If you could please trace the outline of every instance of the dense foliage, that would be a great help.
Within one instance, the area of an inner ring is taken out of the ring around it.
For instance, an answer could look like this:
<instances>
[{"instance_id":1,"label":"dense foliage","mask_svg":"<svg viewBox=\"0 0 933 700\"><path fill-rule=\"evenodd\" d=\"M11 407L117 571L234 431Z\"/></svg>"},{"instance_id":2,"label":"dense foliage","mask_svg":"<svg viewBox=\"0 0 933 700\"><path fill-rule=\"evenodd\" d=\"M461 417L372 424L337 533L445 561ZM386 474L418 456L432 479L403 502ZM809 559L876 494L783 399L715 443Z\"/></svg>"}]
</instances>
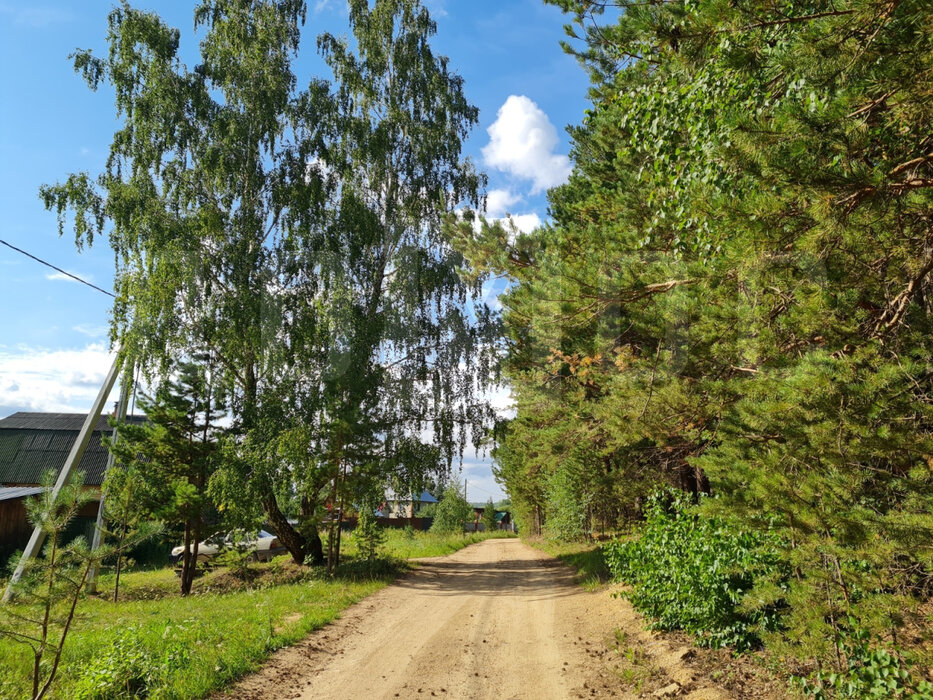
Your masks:
<instances>
[{"instance_id":1,"label":"dense foliage","mask_svg":"<svg viewBox=\"0 0 933 700\"><path fill-rule=\"evenodd\" d=\"M760 631L776 628L778 600L766 604L755 596L745 596L757 584L769 583L781 591L787 574L781 568L774 536L769 533L737 529L722 519L701 517L692 512L690 500L685 493L668 490L652 494L646 508L646 520L638 538L607 544L603 549L606 562L612 576L631 585L632 589L626 595L637 609L649 616L659 629L682 629L695 635L700 643L714 647L731 646L741 650L760 644Z\"/></svg>"},{"instance_id":2,"label":"dense foliage","mask_svg":"<svg viewBox=\"0 0 933 700\"><path fill-rule=\"evenodd\" d=\"M773 531L792 574L785 596L787 634L767 637L780 655L818 660L841 671L840 621L852 614L864 628L890 637L905 629L933 582L933 311L933 133L933 6L923 0L735 0L601 3L554 0L574 18L568 47L590 71L592 104L582 124L571 129L574 170L568 183L549 192L551 222L528 235L465 220L457 228L461 246L476 269L512 281L503 301L507 335L505 368L517 401L517 415L498 434L497 468L524 531L609 529L642 514L646 495L662 483L693 493L714 492L703 508L748 533Z\"/></svg>"},{"instance_id":3,"label":"dense foliage","mask_svg":"<svg viewBox=\"0 0 933 700\"><path fill-rule=\"evenodd\" d=\"M120 465L111 470L105 483L108 492L120 497L120 488L133 490L131 496L136 513L169 526L180 526L183 530L180 589L184 595L190 592L196 569L199 542L209 533L204 531L205 517L212 509L212 502L208 494L208 482L218 463L216 411L208 365L189 363L179 365L176 378L162 382L153 397L141 396L139 402L147 417L146 422L139 424L128 422L118 426L119 439L109 445Z\"/></svg>"},{"instance_id":4,"label":"dense foliage","mask_svg":"<svg viewBox=\"0 0 933 700\"><path fill-rule=\"evenodd\" d=\"M445 534L462 533L464 529L464 524L473 520L474 511L463 495L462 486L454 479L445 489L442 496L435 509L430 529L431 533Z\"/></svg>"},{"instance_id":5,"label":"dense foliage","mask_svg":"<svg viewBox=\"0 0 933 700\"><path fill-rule=\"evenodd\" d=\"M841 647L847 659L846 665L842 672L819 671L810 679L794 679L807 697L822 700L833 697L850 699L877 698L908 698L912 700L928 700L933 697L933 683L923 680L917 672L911 673L902 659L884 646L882 640L871 640L869 632L860 628L857 620L849 618L846 626L841 629Z\"/></svg>"}]
</instances>

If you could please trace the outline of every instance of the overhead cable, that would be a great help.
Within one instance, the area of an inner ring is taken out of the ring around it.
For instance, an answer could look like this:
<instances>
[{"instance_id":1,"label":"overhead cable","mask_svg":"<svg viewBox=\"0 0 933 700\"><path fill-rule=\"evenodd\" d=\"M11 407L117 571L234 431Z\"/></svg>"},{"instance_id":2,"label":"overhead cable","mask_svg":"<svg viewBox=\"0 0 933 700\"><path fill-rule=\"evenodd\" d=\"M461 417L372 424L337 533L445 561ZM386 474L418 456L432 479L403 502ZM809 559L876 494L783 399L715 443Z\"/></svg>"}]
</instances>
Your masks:
<instances>
[{"instance_id":1,"label":"overhead cable","mask_svg":"<svg viewBox=\"0 0 933 700\"><path fill-rule=\"evenodd\" d=\"M116 298L114 294L103 289L77 276L33 255L9 243L4 240L0 239L0 243L54 270L113 298Z\"/></svg>"}]
</instances>

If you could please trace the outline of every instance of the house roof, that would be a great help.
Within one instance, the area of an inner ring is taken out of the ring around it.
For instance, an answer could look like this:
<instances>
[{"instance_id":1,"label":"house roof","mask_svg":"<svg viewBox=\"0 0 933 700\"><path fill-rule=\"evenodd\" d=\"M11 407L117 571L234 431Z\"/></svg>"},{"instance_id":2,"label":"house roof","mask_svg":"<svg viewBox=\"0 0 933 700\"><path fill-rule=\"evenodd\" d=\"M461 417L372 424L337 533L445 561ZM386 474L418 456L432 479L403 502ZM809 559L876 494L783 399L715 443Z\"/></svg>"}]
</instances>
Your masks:
<instances>
[{"instance_id":1,"label":"house roof","mask_svg":"<svg viewBox=\"0 0 933 700\"><path fill-rule=\"evenodd\" d=\"M19 412L0 420L0 484L28 485L41 483L42 474L49 470L60 472L86 418L86 414L44 413ZM78 469L85 472L85 484L99 486L102 482L107 462L108 452L101 442L101 435L113 432L107 422L107 416L100 416L91 438L79 464ZM146 419L142 416L129 416L128 421L141 422Z\"/></svg>"},{"instance_id":2,"label":"house roof","mask_svg":"<svg viewBox=\"0 0 933 700\"><path fill-rule=\"evenodd\" d=\"M0 487L0 502L8 500L23 498L39 494L44 490L40 487Z\"/></svg>"},{"instance_id":3,"label":"house roof","mask_svg":"<svg viewBox=\"0 0 933 700\"><path fill-rule=\"evenodd\" d=\"M411 500L408 494L403 497L399 497L394 491L390 490L386 492L386 500L401 503L410 503ZM422 504L433 503L437 503L438 499L425 490L416 501Z\"/></svg>"}]
</instances>

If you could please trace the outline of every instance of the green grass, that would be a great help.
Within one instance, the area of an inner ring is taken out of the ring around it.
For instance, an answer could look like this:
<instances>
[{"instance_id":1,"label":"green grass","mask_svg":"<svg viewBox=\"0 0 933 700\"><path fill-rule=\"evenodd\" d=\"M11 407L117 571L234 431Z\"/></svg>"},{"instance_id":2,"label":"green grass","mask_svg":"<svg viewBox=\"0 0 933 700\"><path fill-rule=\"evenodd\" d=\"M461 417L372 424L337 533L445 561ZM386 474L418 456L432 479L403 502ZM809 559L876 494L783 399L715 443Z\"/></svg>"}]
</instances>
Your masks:
<instances>
[{"instance_id":1,"label":"green grass","mask_svg":"<svg viewBox=\"0 0 933 700\"><path fill-rule=\"evenodd\" d=\"M274 650L297 641L336 618L344 609L388 584L408 566L403 559L447 554L499 533L443 536L420 532L408 537L403 531L388 531L383 558L374 562L357 561L352 535L344 538L342 548L345 559L334 579L321 570L296 566L286 557L251 566L247 575L239 577L220 567L196 579L191 597L178 596L178 578L171 569L126 572L121 578L121 601L111 602L114 574L101 575L98 597L88 596L78 606L79 619L70 633L52 698L73 698L82 677L90 678L95 663L103 677L130 664L114 644L122 636L143 654L152 698L198 698L220 688L257 667ZM31 666L28 650L0 636L0 699L29 697ZM110 660L110 670L101 667L100 660Z\"/></svg>"},{"instance_id":2,"label":"green grass","mask_svg":"<svg viewBox=\"0 0 933 700\"><path fill-rule=\"evenodd\" d=\"M593 543L563 542L541 539L527 539L526 542L576 569L578 580L584 587L591 588L610 581L610 575L600 545Z\"/></svg>"},{"instance_id":3,"label":"green grass","mask_svg":"<svg viewBox=\"0 0 933 700\"><path fill-rule=\"evenodd\" d=\"M406 559L441 556L453 553L466 546L486 539L497 538L515 537L514 534L503 531L443 535L426 532L415 532L407 534L404 529L387 529L383 551L386 556L393 558ZM353 556L357 552L356 543L352 534L345 535L341 547L342 551Z\"/></svg>"}]
</instances>

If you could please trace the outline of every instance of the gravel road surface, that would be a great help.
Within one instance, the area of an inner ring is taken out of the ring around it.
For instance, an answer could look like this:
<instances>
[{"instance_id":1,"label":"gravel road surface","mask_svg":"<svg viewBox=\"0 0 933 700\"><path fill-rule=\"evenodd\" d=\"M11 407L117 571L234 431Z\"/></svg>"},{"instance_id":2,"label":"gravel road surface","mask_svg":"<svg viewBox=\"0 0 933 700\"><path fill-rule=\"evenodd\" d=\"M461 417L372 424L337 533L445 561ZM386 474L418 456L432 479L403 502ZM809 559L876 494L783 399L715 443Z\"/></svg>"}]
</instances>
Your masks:
<instances>
[{"instance_id":1,"label":"gravel road surface","mask_svg":"<svg viewBox=\"0 0 933 700\"><path fill-rule=\"evenodd\" d=\"M612 597L608 591L587 592L575 583L572 571L554 559L516 539L490 539L445 557L422 560L417 570L344 612L342 618L293 646L277 652L263 668L228 690L228 696L248 700L312 699L347 700L439 697L501 700L594 697L644 697L646 690L668 687L669 694L656 696L711 700L728 697L711 688L700 688L681 659L690 651L665 649L644 652L652 640L626 602ZM636 646L622 648L618 643L620 627ZM622 659L627 650L633 664Z\"/></svg>"}]
</instances>

